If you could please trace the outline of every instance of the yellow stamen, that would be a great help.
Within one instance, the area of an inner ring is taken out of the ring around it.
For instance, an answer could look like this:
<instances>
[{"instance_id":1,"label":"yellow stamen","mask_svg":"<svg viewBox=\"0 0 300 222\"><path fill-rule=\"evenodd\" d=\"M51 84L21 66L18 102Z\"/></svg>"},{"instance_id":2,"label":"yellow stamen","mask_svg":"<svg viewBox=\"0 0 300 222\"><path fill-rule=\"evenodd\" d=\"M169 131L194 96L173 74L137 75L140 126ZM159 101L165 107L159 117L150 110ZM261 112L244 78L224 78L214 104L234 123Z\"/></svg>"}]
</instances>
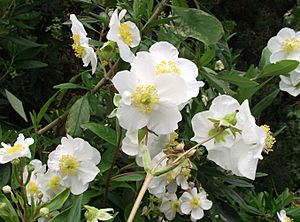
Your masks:
<instances>
[{"instance_id":1,"label":"yellow stamen","mask_svg":"<svg viewBox=\"0 0 300 222\"><path fill-rule=\"evenodd\" d=\"M39 191L39 187L38 184L32 181L30 181L27 186L27 190L30 195L30 196L34 196Z\"/></svg>"},{"instance_id":2,"label":"yellow stamen","mask_svg":"<svg viewBox=\"0 0 300 222\"><path fill-rule=\"evenodd\" d=\"M18 144L14 145L14 146L7 149L6 152L8 154L12 154L24 151L24 149L23 145L19 144Z\"/></svg>"},{"instance_id":3,"label":"yellow stamen","mask_svg":"<svg viewBox=\"0 0 300 222\"><path fill-rule=\"evenodd\" d=\"M201 202L200 198L199 198L195 196L193 196L191 200L191 207L194 208L199 208L201 206Z\"/></svg>"},{"instance_id":4,"label":"yellow stamen","mask_svg":"<svg viewBox=\"0 0 300 222\"><path fill-rule=\"evenodd\" d=\"M77 159L77 158L72 155L62 155L59 161L59 167L62 173L66 175L76 175L77 172L80 165L80 163Z\"/></svg>"},{"instance_id":5,"label":"yellow stamen","mask_svg":"<svg viewBox=\"0 0 300 222\"><path fill-rule=\"evenodd\" d=\"M139 111L144 113L148 113L152 112L153 109L155 105L156 105L159 103L159 99L157 89L152 85L142 85L144 84L137 86L135 90L131 95L131 101L134 107L138 109Z\"/></svg>"},{"instance_id":6,"label":"yellow stamen","mask_svg":"<svg viewBox=\"0 0 300 222\"><path fill-rule=\"evenodd\" d=\"M132 32L132 26L131 28L128 24L124 23L121 23L119 27L119 34L122 41L126 44L130 46L133 42L134 41L134 37L131 32Z\"/></svg>"},{"instance_id":7,"label":"yellow stamen","mask_svg":"<svg viewBox=\"0 0 300 222\"><path fill-rule=\"evenodd\" d=\"M171 207L171 208L177 211L180 209L180 201L178 200L174 200L173 202L172 200Z\"/></svg>"},{"instance_id":8,"label":"yellow stamen","mask_svg":"<svg viewBox=\"0 0 300 222\"><path fill-rule=\"evenodd\" d=\"M72 47L75 53L75 56L79 58L83 58L85 55L85 51L83 46L81 45L80 40L80 36L78 34L74 34L72 37L72 38L74 42L72 45Z\"/></svg>"},{"instance_id":9,"label":"yellow stamen","mask_svg":"<svg viewBox=\"0 0 300 222\"><path fill-rule=\"evenodd\" d=\"M187 179L192 175L190 175L191 169L189 168L184 168L181 173L184 178Z\"/></svg>"},{"instance_id":10,"label":"yellow stamen","mask_svg":"<svg viewBox=\"0 0 300 222\"><path fill-rule=\"evenodd\" d=\"M60 178L57 174L56 176L54 176L50 179L49 184L51 189L59 190L61 186L60 185Z\"/></svg>"},{"instance_id":11,"label":"yellow stamen","mask_svg":"<svg viewBox=\"0 0 300 222\"><path fill-rule=\"evenodd\" d=\"M290 39L286 39L282 44L284 51L288 52L286 53L291 53L300 48L300 40L299 40L295 38L288 38Z\"/></svg>"},{"instance_id":12,"label":"yellow stamen","mask_svg":"<svg viewBox=\"0 0 300 222\"><path fill-rule=\"evenodd\" d=\"M180 74L180 69L179 69L174 61L167 61L163 60L161 63L156 65L156 74L158 75L163 74L170 73L178 75Z\"/></svg>"},{"instance_id":13,"label":"yellow stamen","mask_svg":"<svg viewBox=\"0 0 300 222\"><path fill-rule=\"evenodd\" d=\"M262 125L261 128L265 131L267 136L265 142L265 146L263 150L263 152L265 152L267 154L272 151L274 150L272 148L276 141L276 140L273 136L271 131L270 130L270 126L266 125Z\"/></svg>"},{"instance_id":14,"label":"yellow stamen","mask_svg":"<svg viewBox=\"0 0 300 222\"><path fill-rule=\"evenodd\" d=\"M285 216L285 222L292 222L295 221L291 218L287 216Z\"/></svg>"}]
</instances>

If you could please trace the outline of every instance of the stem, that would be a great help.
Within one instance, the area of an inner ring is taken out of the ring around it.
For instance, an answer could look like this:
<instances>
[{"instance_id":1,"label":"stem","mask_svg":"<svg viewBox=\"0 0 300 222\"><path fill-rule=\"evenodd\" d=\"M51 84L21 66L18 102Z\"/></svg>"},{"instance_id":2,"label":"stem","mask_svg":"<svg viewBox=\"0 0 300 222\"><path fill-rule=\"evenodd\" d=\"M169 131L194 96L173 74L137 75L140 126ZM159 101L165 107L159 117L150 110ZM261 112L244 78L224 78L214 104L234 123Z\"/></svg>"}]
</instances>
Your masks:
<instances>
[{"instance_id":1,"label":"stem","mask_svg":"<svg viewBox=\"0 0 300 222\"><path fill-rule=\"evenodd\" d=\"M170 1L168 0L162 0L161 2L153 14L142 28L141 31L142 33L149 24L150 23L157 18L164 9L165 5Z\"/></svg>"},{"instance_id":2,"label":"stem","mask_svg":"<svg viewBox=\"0 0 300 222\"><path fill-rule=\"evenodd\" d=\"M117 144L115 152L113 158L112 163L109 170L108 175L106 179L105 185L104 200L104 205L106 205L108 201L108 196L109 186L111 179L113 171L114 166L116 162L117 158L121 145L123 129L120 126L119 132Z\"/></svg>"},{"instance_id":3,"label":"stem","mask_svg":"<svg viewBox=\"0 0 300 222\"><path fill-rule=\"evenodd\" d=\"M127 222L133 222L133 220L139 207L142 200L147 189L149 184L151 181L153 177L153 175L149 173L148 173L145 179L141 189L136 199L133 207L131 211L128 219Z\"/></svg>"}]
</instances>

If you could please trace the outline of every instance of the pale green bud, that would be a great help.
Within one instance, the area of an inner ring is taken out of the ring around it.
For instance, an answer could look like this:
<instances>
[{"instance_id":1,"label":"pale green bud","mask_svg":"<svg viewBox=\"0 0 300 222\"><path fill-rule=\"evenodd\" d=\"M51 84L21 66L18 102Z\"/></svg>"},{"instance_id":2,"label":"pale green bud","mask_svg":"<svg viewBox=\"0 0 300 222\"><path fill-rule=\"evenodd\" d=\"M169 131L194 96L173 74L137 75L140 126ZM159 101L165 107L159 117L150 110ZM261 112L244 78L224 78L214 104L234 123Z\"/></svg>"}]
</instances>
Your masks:
<instances>
[{"instance_id":1,"label":"pale green bud","mask_svg":"<svg viewBox=\"0 0 300 222\"><path fill-rule=\"evenodd\" d=\"M12 192L12 190L10 186L8 185L4 186L2 189L3 193L8 194Z\"/></svg>"},{"instance_id":2,"label":"pale green bud","mask_svg":"<svg viewBox=\"0 0 300 222\"><path fill-rule=\"evenodd\" d=\"M41 208L40 211L40 213L42 217L48 217L50 213L50 210L49 209L44 207L45 208Z\"/></svg>"},{"instance_id":3,"label":"pale green bud","mask_svg":"<svg viewBox=\"0 0 300 222\"><path fill-rule=\"evenodd\" d=\"M33 172L35 170L35 166L31 164L30 163L27 167L28 172Z\"/></svg>"}]
</instances>

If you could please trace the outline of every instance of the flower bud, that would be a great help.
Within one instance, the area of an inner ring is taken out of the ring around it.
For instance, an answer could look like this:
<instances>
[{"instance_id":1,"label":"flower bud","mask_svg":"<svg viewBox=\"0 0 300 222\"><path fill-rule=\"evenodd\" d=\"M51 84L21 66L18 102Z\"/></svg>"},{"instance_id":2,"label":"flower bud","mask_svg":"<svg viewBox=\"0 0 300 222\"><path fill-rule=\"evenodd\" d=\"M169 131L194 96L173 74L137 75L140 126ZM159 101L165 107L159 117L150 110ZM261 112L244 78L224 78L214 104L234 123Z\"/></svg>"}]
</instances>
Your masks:
<instances>
[{"instance_id":1,"label":"flower bud","mask_svg":"<svg viewBox=\"0 0 300 222\"><path fill-rule=\"evenodd\" d=\"M28 172L33 172L35 170L35 166L31 164L30 163L27 167Z\"/></svg>"},{"instance_id":2,"label":"flower bud","mask_svg":"<svg viewBox=\"0 0 300 222\"><path fill-rule=\"evenodd\" d=\"M50 210L47 208L44 207L40 209L40 213L42 217L48 217L50 213Z\"/></svg>"},{"instance_id":3,"label":"flower bud","mask_svg":"<svg viewBox=\"0 0 300 222\"><path fill-rule=\"evenodd\" d=\"M221 60L217 60L219 61L216 61L214 69L218 71L220 71L224 69L225 68L223 62Z\"/></svg>"},{"instance_id":4,"label":"flower bud","mask_svg":"<svg viewBox=\"0 0 300 222\"><path fill-rule=\"evenodd\" d=\"M15 159L11 161L12 165L19 165L20 163L20 161L18 157L17 159Z\"/></svg>"},{"instance_id":5,"label":"flower bud","mask_svg":"<svg viewBox=\"0 0 300 222\"><path fill-rule=\"evenodd\" d=\"M12 192L11 187L8 185L4 186L2 189L3 193L8 194Z\"/></svg>"}]
</instances>

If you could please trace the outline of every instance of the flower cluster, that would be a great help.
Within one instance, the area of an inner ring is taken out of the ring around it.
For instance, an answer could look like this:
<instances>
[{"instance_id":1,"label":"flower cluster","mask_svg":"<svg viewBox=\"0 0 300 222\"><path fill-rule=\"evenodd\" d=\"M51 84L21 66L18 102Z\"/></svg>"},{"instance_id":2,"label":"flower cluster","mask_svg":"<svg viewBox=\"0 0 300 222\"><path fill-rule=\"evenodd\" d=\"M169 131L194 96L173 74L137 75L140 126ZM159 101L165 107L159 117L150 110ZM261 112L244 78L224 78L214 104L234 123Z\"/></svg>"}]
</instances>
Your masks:
<instances>
[{"instance_id":1,"label":"flower cluster","mask_svg":"<svg viewBox=\"0 0 300 222\"><path fill-rule=\"evenodd\" d=\"M300 61L300 32L296 32L292 29L287 27L280 30L277 35L271 38L268 42L267 46L271 53L270 60L271 64L279 61L288 59L293 60ZM300 66L298 66L296 70L293 71L287 76L280 75L281 80L279 86L282 91L286 91L291 95L295 97L300 94Z\"/></svg>"},{"instance_id":2,"label":"flower cluster","mask_svg":"<svg viewBox=\"0 0 300 222\"><path fill-rule=\"evenodd\" d=\"M209 136L214 138L204 143L204 145L208 152L208 158L223 168L231 171L236 175L246 177L254 181L255 177L258 160L263 158L261 154L266 144L267 135L264 129L256 125L254 117L251 114L247 99L240 105L237 100L229 96L221 95L214 99L210 108L208 111L201 112L195 115L192 120L192 124L195 135L192 139L197 142L205 141Z\"/></svg>"}]
</instances>

